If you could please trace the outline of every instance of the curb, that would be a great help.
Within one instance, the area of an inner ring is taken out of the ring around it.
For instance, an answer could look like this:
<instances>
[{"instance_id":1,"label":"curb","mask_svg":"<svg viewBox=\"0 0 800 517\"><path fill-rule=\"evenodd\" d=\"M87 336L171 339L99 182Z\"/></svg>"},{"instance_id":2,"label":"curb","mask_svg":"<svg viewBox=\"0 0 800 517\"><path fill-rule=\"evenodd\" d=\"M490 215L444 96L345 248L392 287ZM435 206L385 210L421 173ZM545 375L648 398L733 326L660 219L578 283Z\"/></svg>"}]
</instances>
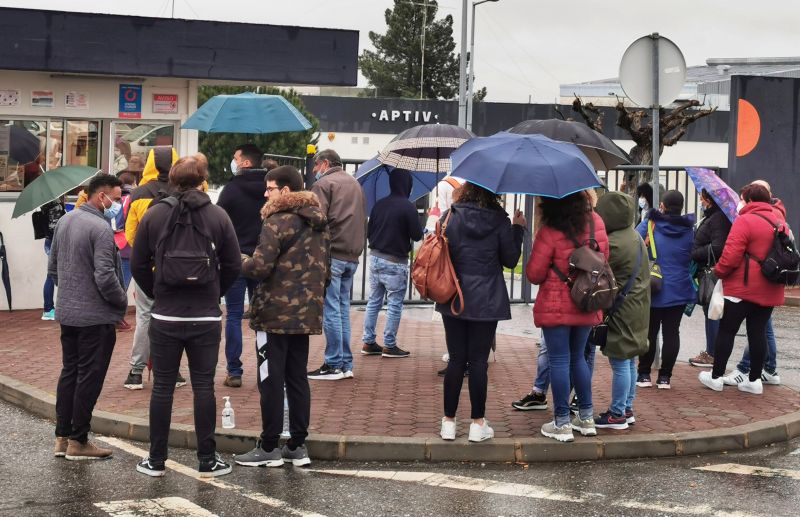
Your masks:
<instances>
[{"instance_id":1,"label":"curb","mask_svg":"<svg viewBox=\"0 0 800 517\"><path fill-rule=\"evenodd\" d=\"M310 456L319 460L342 461L464 461L497 462L549 462L624 459L683 456L749 449L790 440L800 435L800 412L794 412L769 420L729 428L681 433L662 433L627 436L577 437L574 443L561 443L541 437L521 438L498 438L485 443L469 444L465 436L450 443L434 438L326 435L310 435L307 441ZM0 398L32 413L50 419L55 420L55 396L48 392L0 374ZM144 419L95 410L92 419L92 429L95 433L143 442L149 442L149 421ZM258 432L233 430L215 434L218 452L243 453L253 448L259 436ZM172 423L169 436L169 446L196 449L194 426Z\"/></svg>"}]
</instances>

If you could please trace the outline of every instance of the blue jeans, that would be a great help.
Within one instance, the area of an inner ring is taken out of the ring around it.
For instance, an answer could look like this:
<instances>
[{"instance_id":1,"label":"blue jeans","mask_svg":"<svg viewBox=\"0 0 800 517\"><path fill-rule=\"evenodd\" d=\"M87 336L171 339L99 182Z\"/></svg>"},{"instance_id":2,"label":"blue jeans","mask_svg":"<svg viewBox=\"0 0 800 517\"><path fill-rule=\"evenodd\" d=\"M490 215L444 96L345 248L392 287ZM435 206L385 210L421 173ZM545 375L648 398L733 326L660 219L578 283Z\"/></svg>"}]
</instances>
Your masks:
<instances>
[{"instance_id":1,"label":"blue jeans","mask_svg":"<svg viewBox=\"0 0 800 517\"><path fill-rule=\"evenodd\" d=\"M534 392L546 393L550 384L550 368L546 342L542 334L537 360L537 375L534 382L533 389Z\"/></svg>"},{"instance_id":2,"label":"blue jeans","mask_svg":"<svg viewBox=\"0 0 800 517\"><path fill-rule=\"evenodd\" d=\"M225 335L225 351L227 363L227 371L229 376L241 376L243 372L241 359L242 347L242 320L245 296L247 291L248 299L252 297L258 282L240 275L225 294L226 312Z\"/></svg>"},{"instance_id":3,"label":"blue jeans","mask_svg":"<svg viewBox=\"0 0 800 517\"><path fill-rule=\"evenodd\" d=\"M708 305L703 306L703 310L705 318L706 353L713 357L715 349L715 343L719 330L720 320L712 320L708 318Z\"/></svg>"},{"instance_id":4,"label":"blue jeans","mask_svg":"<svg viewBox=\"0 0 800 517\"><path fill-rule=\"evenodd\" d=\"M777 352L777 346L774 333L771 315L766 326L766 333L767 347L764 364L764 370L772 374L776 372L777 366L776 358ZM750 357L749 346L744 349L743 357L737 366L738 370L743 373L749 373L750 369Z\"/></svg>"},{"instance_id":5,"label":"blue jeans","mask_svg":"<svg viewBox=\"0 0 800 517\"><path fill-rule=\"evenodd\" d=\"M369 263L369 279L370 293L366 309L364 324L364 330L362 339L364 343L375 343L377 317L383 305L384 296L387 300L387 317L384 332L384 346L388 348L396 347L396 336L399 326L403 308L403 302L408 280L408 265L392 262L376 256L370 256Z\"/></svg>"},{"instance_id":6,"label":"blue jeans","mask_svg":"<svg viewBox=\"0 0 800 517\"><path fill-rule=\"evenodd\" d=\"M46 273L46 277L43 289L43 308L44 312L49 312L55 308L54 299L55 284L51 276ZM44 250L47 256L49 257L52 243L51 239L45 237Z\"/></svg>"},{"instance_id":7,"label":"blue jeans","mask_svg":"<svg viewBox=\"0 0 800 517\"><path fill-rule=\"evenodd\" d=\"M632 406L636 391L637 369L635 362L635 358L627 359L617 359L609 357L609 361L612 371L612 385L611 402L609 410L616 416L624 416L626 410L632 410Z\"/></svg>"},{"instance_id":8,"label":"blue jeans","mask_svg":"<svg viewBox=\"0 0 800 517\"><path fill-rule=\"evenodd\" d=\"M345 371L351 371L353 367L353 359L350 344L351 329L350 324L350 300L353 278L358 266L358 262L350 262L331 258L331 276L330 283L326 289L323 316L323 329L326 340L325 359L325 364L332 368L339 368Z\"/></svg>"},{"instance_id":9,"label":"blue jeans","mask_svg":"<svg viewBox=\"0 0 800 517\"><path fill-rule=\"evenodd\" d=\"M132 273L130 267L130 258L121 258L121 267L123 275L124 288L127 293L132 277Z\"/></svg>"},{"instance_id":10,"label":"blue jeans","mask_svg":"<svg viewBox=\"0 0 800 517\"><path fill-rule=\"evenodd\" d=\"M574 382L576 394L578 398L580 418L584 420L593 417L591 385L591 377L585 356L586 344L591 328L590 326L559 326L543 328L549 360L554 407L555 425L562 426L570 422L569 400L570 388L570 376Z\"/></svg>"}]
</instances>

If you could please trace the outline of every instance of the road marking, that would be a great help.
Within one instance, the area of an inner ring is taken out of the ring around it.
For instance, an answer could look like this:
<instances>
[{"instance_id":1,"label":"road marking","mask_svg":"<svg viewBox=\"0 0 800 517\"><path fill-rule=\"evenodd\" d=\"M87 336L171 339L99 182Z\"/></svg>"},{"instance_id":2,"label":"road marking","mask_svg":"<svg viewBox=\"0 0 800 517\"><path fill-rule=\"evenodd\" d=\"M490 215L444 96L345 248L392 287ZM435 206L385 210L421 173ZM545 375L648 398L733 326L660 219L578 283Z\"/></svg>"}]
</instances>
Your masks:
<instances>
[{"instance_id":1,"label":"road marking","mask_svg":"<svg viewBox=\"0 0 800 517\"><path fill-rule=\"evenodd\" d=\"M171 460L166 460L165 466L170 469L194 479L222 489L228 490L241 496L299 517L327 517L324 515L295 508L283 501L258 492L252 491L238 485L223 481L218 478L201 478L196 470ZM122 450L136 457L146 457L148 452L124 441L109 437L96 437L97 440Z\"/></svg>"},{"instance_id":2,"label":"road marking","mask_svg":"<svg viewBox=\"0 0 800 517\"><path fill-rule=\"evenodd\" d=\"M728 463L724 464L711 465L700 467L695 467L695 470L699 470L715 472L766 477L783 477L800 480L800 470L795 470L775 468L760 467L745 465Z\"/></svg>"},{"instance_id":3,"label":"road marking","mask_svg":"<svg viewBox=\"0 0 800 517\"><path fill-rule=\"evenodd\" d=\"M578 503L597 503L596 499L603 499L602 504L631 509L647 510L669 514L698 515L711 515L717 517L752 517L752 515L737 511L730 512L716 509L708 505L687 506L662 502L649 503L632 500L607 498L604 494L594 493L576 492L560 489L556 491L535 485L501 482L470 477L410 471L341 470L322 470L312 469L311 472L334 475L397 481L416 483L428 486L449 488L502 495Z\"/></svg>"},{"instance_id":4,"label":"road marking","mask_svg":"<svg viewBox=\"0 0 800 517\"><path fill-rule=\"evenodd\" d=\"M94 503L95 506L106 512L112 517L208 517L216 517L218 516L183 498L177 497L166 497L157 499L125 500Z\"/></svg>"}]
</instances>

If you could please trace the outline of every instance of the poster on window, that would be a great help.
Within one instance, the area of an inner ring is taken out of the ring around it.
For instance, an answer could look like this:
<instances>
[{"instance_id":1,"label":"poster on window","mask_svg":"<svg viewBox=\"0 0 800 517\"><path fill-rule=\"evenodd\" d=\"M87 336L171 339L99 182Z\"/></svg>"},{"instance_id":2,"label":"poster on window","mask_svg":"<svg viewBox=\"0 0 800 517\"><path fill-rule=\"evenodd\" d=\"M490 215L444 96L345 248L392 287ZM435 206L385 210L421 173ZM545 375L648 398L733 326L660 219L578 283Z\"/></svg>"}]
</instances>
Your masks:
<instances>
[{"instance_id":1,"label":"poster on window","mask_svg":"<svg viewBox=\"0 0 800 517\"><path fill-rule=\"evenodd\" d=\"M178 114L178 94L153 94L152 113L171 114Z\"/></svg>"},{"instance_id":2,"label":"poster on window","mask_svg":"<svg viewBox=\"0 0 800 517\"><path fill-rule=\"evenodd\" d=\"M54 107L55 103L54 98L54 92L51 90L32 90L31 93L31 107L43 107L50 108Z\"/></svg>"},{"instance_id":3,"label":"poster on window","mask_svg":"<svg viewBox=\"0 0 800 517\"><path fill-rule=\"evenodd\" d=\"M67 91L65 94L65 108L88 110L89 108L89 95L87 92L73 91Z\"/></svg>"},{"instance_id":4,"label":"poster on window","mask_svg":"<svg viewBox=\"0 0 800 517\"><path fill-rule=\"evenodd\" d=\"M142 85L122 84L119 87L119 117L127 119L141 119L142 91Z\"/></svg>"},{"instance_id":5,"label":"poster on window","mask_svg":"<svg viewBox=\"0 0 800 517\"><path fill-rule=\"evenodd\" d=\"M18 106L20 103L20 90L0 89L0 106Z\"/></svg>"}]
</instances>

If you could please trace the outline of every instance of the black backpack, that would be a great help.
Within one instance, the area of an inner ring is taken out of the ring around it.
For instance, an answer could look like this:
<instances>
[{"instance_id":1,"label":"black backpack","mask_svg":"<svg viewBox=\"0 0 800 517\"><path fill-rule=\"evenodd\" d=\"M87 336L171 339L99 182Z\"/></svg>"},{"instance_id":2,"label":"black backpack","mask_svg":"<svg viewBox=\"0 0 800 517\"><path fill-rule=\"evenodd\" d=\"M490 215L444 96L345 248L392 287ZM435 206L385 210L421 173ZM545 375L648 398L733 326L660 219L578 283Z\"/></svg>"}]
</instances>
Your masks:
<instances>
[{"instance_id":1,"label":"black backpack","mask_svg":"<svg viewBox=\"0 0 800 517\"><path fill-rule=\"evenodd\" d=\"M793 239L789 235L784 224L779 226L766 217L758 213L752 213L768 222L773 228L773 243L771 249L763 260L753 257L761 267L761 272L768 281L775 283L787 285L796 285L800 276L800 255ZM745 284L747 283L749 266L749 259L745 266Z\"/></svg>"},{"instance_id":2,"label":"black backpack","mask_svg":"<svg viewBox=\"0 0 800 517\"><path fill-rule=\"evenodd\" d=\"M169 220L157 243L155 251L155 281L171 286L192 286L209 284L218 280L219 263L214 242L206 230L194 221L192 210L177 198L170 196L159 201L172 207Z\"/></svg>"}]
</instances>

